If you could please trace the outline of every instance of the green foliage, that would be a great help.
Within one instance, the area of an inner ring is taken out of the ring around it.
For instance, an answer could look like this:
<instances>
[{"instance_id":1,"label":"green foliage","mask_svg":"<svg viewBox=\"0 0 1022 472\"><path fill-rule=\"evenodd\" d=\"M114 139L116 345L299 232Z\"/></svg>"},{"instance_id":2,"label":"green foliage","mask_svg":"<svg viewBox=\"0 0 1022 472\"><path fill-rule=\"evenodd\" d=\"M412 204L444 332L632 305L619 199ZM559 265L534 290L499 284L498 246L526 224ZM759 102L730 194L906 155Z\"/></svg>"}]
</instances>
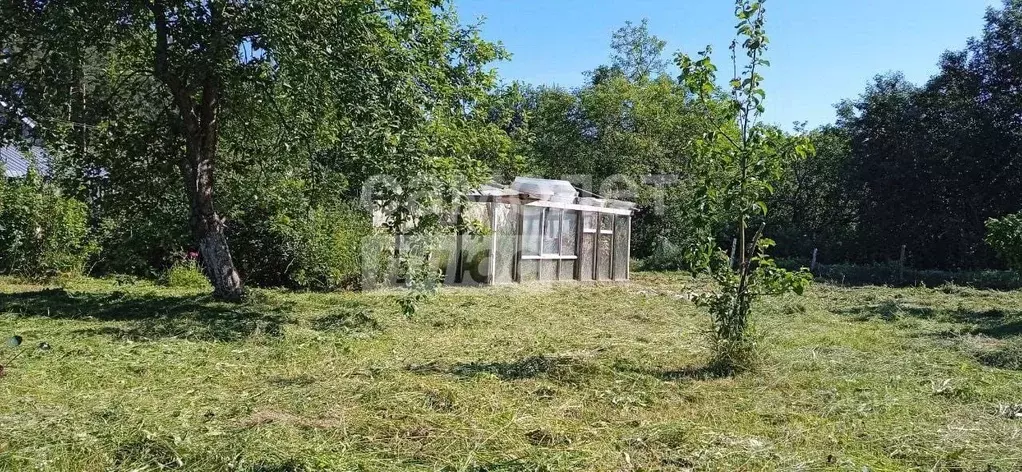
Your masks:
<instances>
[{"instance_id":1,"label":"green foliage","mask_svg":"<svg viewBox=\"0 0 1022 472\"><path fill-rule=\"evenodd\" d=\"M164 274L163 281L166 286L172 288L203 289L209 289L210 285L199 264L194 259L186 258L173 264Z\"/></svg>"},{"instance_id":2,"label":"green foliage","mask_svg":"<svg viewBox=\"0 0 1022 472\"><path fill-rule=\"evenodd\" d=\"M294 272L292 279L297 286L317 290L324 290L340 288L353 288L358 286L362 268L360 254L364 239L370 235L371 226L366 215L344 207L328 209L320 207L312 209L308 221L300 231L304 238L298 249L293 267Z\"/></svg>"},{"instance_id":3,"label":"green foliage","mask_svg":"<svg viewBox=\"0 0 1022 472\"><path fill-rule=\"evenodd\" d=\"M421 303L438 292L442 282L442 271L437 268L431 259L434 251L438 244L438 239L435 235L427 234L421 234L402 238L401 251L398 255L398 265L400 269L400 274L405 278L405 286L408 290L397 300L402 312L407 318L416 314Z\"/></svg>"},{"instance_id":4,"label":"green foliage","mask_svg":"<svg viewBox=\"0 0 1022 472\"><path fill-rule=\"evenodd\" d=\"M755 354L750 315L754 302L763 295L790 292L802 293L812 277L806 271L793 273L777 267L766 252L775 242L763 237L764 223L751 239L748 230L750 220L767 216L767 200L774 190L774 184L793 160L802 159L813 152L812 143L804 136L790 136L775 128L762 125L758 120L764 109L765 91L759 86L763 79L760 71L770 63L762 58L769 42L765 32L765 10L761 1L737 0L736 7L738 38L730 46L736 75L730 82L728 98L717 100L722 94L716 88L716 68L710 59L709 46L695 59L679 53L677 60L685 86L697 98L705 113L704 136L697 140L692 168L698 180L696 226L705 239L689 250L692 267L709 270L716 284L714 291L697 298L697 302L709 309L713 321L712 342L715 356L711 366L723 372L734 372L753 367ZM715 242L713 231L721 221L736 226L737 249L733 262ZM738 56L740 50L746 57L740 67Z\"/></svg>"},{"instance_id":5,"label":"green foliage","mask_svg":"<svg viewBox=\"0 0 1022 472\"><path fill-rule=\"evenodd\" d=\"M367 215L344 204L331 204L325 197L322 202L310 197L309 183L300 179L278 179L273 175L262 178L242 178L227 184L230 192L225 199L228 208L235 217L228 228L233 250L239 262L239 270L249 282L259 286L280 286L298 289L325 290L356 287L361 271L360 249L363 239L369 235L371 230Z\"/></svg>"},{"instance_id":6,"label":"green foliage","mask_svg":"<svg viewBox=\"0 0 1022 472\"><path fill-rule=\"evenodd\" d=\"M656 240L648 256L642 259L642 269L652 271L678 271L687 269L685 250L684 248L673 243L665 237L661 237Z\"/></svg>"},{"instance_id":7,"label":"green foliage","mask_svg":"<svg viewBox=\"0 0 1022 472\"><path fill-rule=\"evenodd\" d=\"M644 81L662 74L666 72L668 61L663 58L663 52L667 42L649 33L648 24L648 19L643 18L638 26L628 21L612 35L611 47L614 51L612 58L612 67L620 71L633 81Z\"/></svg>"},{"instance_id":8,"label":"green foliage","mask_svg":"<svg viewBox=\"0 0 1022 472\"><path fill-rule=\"evenodd\" d=\"M528 134L520 141L529 158L527 173L572 181L576 186L609 197L636 202L641 208L633 220L632 253L635 258L647 258L663 239L681 247L689 245L694 232L686 216L697 209L692 206L694 186L687 168L693 151L692 142L700 133L701 110L690 100L687 89L665 72L664 41L649 32L647 23L627 24L616 32L611 40L612 54L610 66L601 66L588 73L589 83L575 90L544 86L524 88L520 108L526 111Z\"/></svg>"},{"instance_id":9,"label":"green foliage","mask_svg":"<svg viewBox=\"0 0 1022 472\"><path fill-rule=\"evenodd\" d=\"M1005 216L999 219L989 219L986 224L988 232L986 242L991 246L1010 268L1022 272L1022 213Z\"/></svg>"},{"instance_id":10,"label":"green foliage","mask_svg":"<svg viewBox=\"0 0 1022 472\"><path fill-rule=\"evenodd\" d=\"M473 117L482 132L478 133L476 148L472 155L488 166L494 178L504 182L511 182L516 177L529 173L531 164L529 154L531 149L533 137L530 127L533 112L528 105L530 90L522 84L515 82L508 86L501 87L488 95L473 111Z\"/></svg>"},{"instance_id":11,"label":"green foliage","mask_svg":"<svg viewBox=\"0 0 1022 472\"><path fill-rule=\"evenodd\" d=\"M836 126L827 126L810 132L809 137L816 151L805 159L792 162L776 185L776 191L767 202L771 211L767 217L770 235L778 242L775 253L780 257L792 257L811 258L814 249L818 249L818 260L831 262L848 260L855 255L857 233L855 225L862 194L848 183L849 176L854 172L849 138L846 130Z\"/></svg>"},{"instance_id":12,"label":"green foliage","mask_svg":"<svg viewBox=\"0 0 1022 472\"><path fill-rule=\"evenodd\" d=\"M449 197L483 181L491 169L512 171L523 157L509 137L509 119L484 113L497 79L486 63L508 57L500 46L481 39L477 25L462 25L450 1L353 0L272 0L267 2L166 0L112 5L92 2L53 3L37 10L21 3L0 6L0 44L18 51L0 62L0 91L14 108L36 118L52 152L57 181L68 193L91 199L102 249L98 269L152 276L170 265L172 252L196 244L211 229L227 234L238 270L255 284L324 289L351 285L357 262L352 247L366 224L340 201L354 202L360 189L376 175L392 176L394 185L371 200L396 216L394 232L425 233L441 230L442 220L424 211L458 204Z\"/></svg>"},{"instance_id":13,"label":"green foliage","mask_svg":"<svg viewBox=\"0 0 1022 472\"><path fill-rule=\"evenodd\" d=\"M791 293L802 295L812 282L812 275L804 268L794 272L781 268L765 252L775 243L757 235L756 248L747 264L750 269L734 268L726 254L718 250L710 252L711 261L708 267L716 285L714 291L697 296L694 301L709 310L713 321L713 326L710 338L714 353L710 368L716 372L728 374L742 371L753 367L757 361L756 336L750 317L754 303L764 296Z\"/></svg>"},{"instance_id":14,"label":"green foliage","mask_svg":"<svg viewBox=\"0 0 1022 472\"><path fill-rule=\"evenodd\" d=\"M1022 97L1016 88L1022 79L1022 1L1005 0L1000 8L989 8L984 29L961 50L947 52L940 57L938 73L923 84L911 84L900 72L877 76L859 97L839 103L837 124L812 133L819 152L817 156L795 166L785 178L772 203L771 228L784 228L776 235L784 254L809 257L815 247L820 249L820 260L829 263L850 262L867 265L899 259L901 245L907 246L909 266L919 269L979 269L999 267L1002 261L991 245L983 242L988 232L985 221L1018 211L1022 206L1022 123L1018 118Z\"/></svg>"},{"instance_id":15,"label":"green foliage","mask_svg":"<svg viewBox=\"0 0 1022 472\"><path fill-rule=\"evenodd\" d=\"M687 99L686 88L666 77L660 77L655 80L633 81L621 74L616 74L575 91L543 87L530 90L528 99L531 109L529 126L533 137L532 148L538 173L554 177L582 175L593 177L586 185L601 185L606 178L617 174L628 175L643 184L640 177L651 174L681 174L691 149L690 140L697 135L699 113Z\"/></svg>"},{"instance_id":16,"label":"green foliage","mask_svg":"<svg viewBox=\"0 0 1022 472\"><path fill-rule=\"evenodd\" d=\"M24 179L12 179L0 178L0 273L15 274L36 277L60 275L78 275L84 272L86 263L95 251L95 247L90 237L87 207L81 202L65 196L54 186L45 182L33 171Z\"/></svg>"}]
</instances>

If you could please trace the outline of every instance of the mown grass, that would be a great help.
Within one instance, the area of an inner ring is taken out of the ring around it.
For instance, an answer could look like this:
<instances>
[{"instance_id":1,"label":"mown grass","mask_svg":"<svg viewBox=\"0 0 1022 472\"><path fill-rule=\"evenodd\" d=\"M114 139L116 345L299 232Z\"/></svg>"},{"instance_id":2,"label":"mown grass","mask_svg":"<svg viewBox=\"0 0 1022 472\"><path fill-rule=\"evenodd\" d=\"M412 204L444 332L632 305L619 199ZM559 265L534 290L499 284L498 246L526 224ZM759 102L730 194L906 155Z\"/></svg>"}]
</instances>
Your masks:
<instances>
[{"instance_id":1,"label":"mown grass","mask_svg":"<svg viewBox=\"0 0 1022 472\"><path fill-rule=\"evenodd\" d=\"M259 290L242 306L215 303L199 291L83 279L48 288L5 278L0 284L0 336L22 335L26 352L0 378L0 470L233 470L256 471L347 470L551 471L556 470L1022 470L1022 418L1015 418L1022 396L1022 294L955 287L907 288L815 286L807 296L769 298L756 312L763 361L759 371L721 379L704 370L706 316L686 299L697 283L678 275L645 273L626 285L447 289L411 319L400 316L392 293L298 294Z\"/></svg>"}]
</instances>

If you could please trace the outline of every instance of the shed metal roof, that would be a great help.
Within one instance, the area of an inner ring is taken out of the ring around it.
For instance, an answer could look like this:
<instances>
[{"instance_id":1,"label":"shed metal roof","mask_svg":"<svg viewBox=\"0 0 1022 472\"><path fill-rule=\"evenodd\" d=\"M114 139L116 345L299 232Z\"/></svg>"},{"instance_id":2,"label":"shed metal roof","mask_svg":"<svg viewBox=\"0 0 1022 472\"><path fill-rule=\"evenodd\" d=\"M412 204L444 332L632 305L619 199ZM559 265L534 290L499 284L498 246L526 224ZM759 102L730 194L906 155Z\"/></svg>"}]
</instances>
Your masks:
<instances>
[{"instance_id":1,"label":"shed metal roof","mask_svg":"<svg viewBox=\"0 0 1022 472\"><path fill-rule=\"evenodd\" d=\"M0 147L0 162L3 166L6 177L23 177L27 175L29 169L34 166L40 173L45 174L49 171L48 160L48 156L43 149L37 146L30 147L27 152L16 146L10 145Z\"/></svg>"},{"instance_id":2,"label":"shed metal roof","mask_svg":"<svg viewBox=\"0 0 1022 472\"><path fill-rule=\"evenodd\" d=\"M492 183L484 185L468 194L469 199L476 201L491 201L524 205L559 208L629 215L634 211L636 205L631 202L605 198L583 197L579 196L579 192L567 181L527 178L518 178L510 187Z\"/></svg>"}]
</instances>

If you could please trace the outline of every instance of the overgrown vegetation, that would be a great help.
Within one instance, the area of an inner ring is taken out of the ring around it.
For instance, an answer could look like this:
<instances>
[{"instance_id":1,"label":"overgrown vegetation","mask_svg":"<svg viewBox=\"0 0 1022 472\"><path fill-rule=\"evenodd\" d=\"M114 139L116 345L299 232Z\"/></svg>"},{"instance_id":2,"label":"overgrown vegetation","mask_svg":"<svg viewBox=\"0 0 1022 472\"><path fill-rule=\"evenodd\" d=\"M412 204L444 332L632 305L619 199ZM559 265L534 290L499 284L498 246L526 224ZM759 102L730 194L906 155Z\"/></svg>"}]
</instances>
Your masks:
<instances>
[{"instance_id":1,"label":"overgrown vegetation","mask_svg":"<svg viewBox=\"0 0 1022 472\"><path fill-rule=\"evenodd\" d=\"M986 241L1009 267L1022 273L1022 213L1005 215L1002 219L989 219L986 224L988 232Z\"/></svg>"},{"instance_id":2,"label":"overgrown vegetation","mask_svg":"<svg viewBox=\"0 0 1022 472\"><path fill-rule=\"evenodd\" d=\"M35 277L63 275L80 275L96 248L90 235L87 206L82 203L66 196L55 186L44 182L41 176L32 171L25 179L6 179L3 175L3 168L0 164L0 249L0 274L13 274Z\"/></svg>"},{"instance_id":3,"label":"overgrown vegetation","mask_svg":"<svg viewBox=\"0 0 1022 472\"><path fill-rule=\"evenodd\" d=\"M703 311L687 300L709 283L672 274L635 273L633 284L539 288L450 289L423 303L413 319L401 315L393 292L308 294L258 290L241 306L215 302L203 291L80 279L63 286L26 285L8 278L0 282L0 339L22 335L21 354L0 380L0 469L88 471L154 469L265 471L269 470L780 470L1015 470L1022 466L1017 446L1020 420L1010 412L1019 403L1022 294L954 286L905 288L812 286L805 297L766 296L756 311L762 362L756 375L720 378L704 368L711 352L702 333L711 326ZM16 352L0 347L0 364Z\"/></svg>"},{"instance_id":4,"label":"overgrown vegetation","mask_svg":"<svg viewBox=\"0 0 1022 472\"><path fill-rule=\"evenodd\" d=\"M421 210L445 212L458 205L456 195L492 176L505 181L522 174L566 178L589 192L639 203L633 222L632 254L652 268L692 269L673 253L706 241L699 172L706 104L719 122L744 121L730 101L731 84L710 83L695 96L670 62L670 46L643 21L627 23L609 38L611 53L604 64L595 64L577 89L516 82L499 88L492 62L509 57L499 45L482 40L478 25L461 25L451 2L332 1L276 0L261 6L227 0L217 15L209 14L217 4L179 0L122 5L48 3L38 8L8 4L0 16L0 96L4 141L42 143L50 155L50 183L64 195L88 204L90 231L98 249L86 263L94 275L127 274L156 279L174 263L174 255L185 251L226 253L218 235L230 242L231 264L223 264L220 292L237 293L242 279L255 285L324 290L352 287L350 239L365 232L366 206L356 204L367 183L377 191L369 201L388 211L388 229L425 242L453 229L442 214L422 218ZM756 200L772 210L750 225L766 221L763 237L777 241L776 254L806 260L816 251L822 264L882 264L898 259L905 245L908 267L918 269L1000 269L1007 262L986 242L985 220L1017 213L1022 206L1017 81L1022 0L1008 0L990 11L982 35L940 58L940 73L920 87L895 74L881 76L859 97L841 103L836 124L807 132L817 152L806 159L786 163L770 194ZM720 248L730 249L736 226L719 218L708 233ZM422 266L432 248L422 247L424 254L403 253L403 268ZM412 31L429 31L405 48L378 48L402 42ZM797 129L768 131L779 142L804 134ZM189 106L213 119L214 129L207 122L190 123ZM151 34L159 22L167 43ZM26 119L37 125L30 134L21 128ZM345 44L336 51L321 44ZM199 179L203 192L190 191ZM175 86L173 76L189 78ZM191 178L201 167L203 179Z\"/></svg>"},{"instance_id":5,"label":"overgrown vegetation","mask_svg":"<svg viewBox=\"0 0 1022 472\"><path fill-rule=\"evenodd\" d=\"M189 257L173 264L164 275L163 281L166 286L171 288L188 289L206 289L210 288L208 280L202 272L202 269L194 258Z\"/></svg>"},{"instance_id":6,"label":"overgrown vegetation","mask_svg":"<svg viewBox=\"0 0 1022 472\"><path fill-rule=\"evenodd\" d=\"M158 274L168 266L173 252L196 251L218 297L237 301L243 293L242 276L251 275L255 283L323 289L349 285L351 251L339 251L351 234L362 231L362 219L342 215L341 204L354 206L364 184L380 173L391 179L367 201L397 213L426 199L441 200L482 182L486 172L481 159L501 160L511 148L507 133L476 115L475 107L495 88L496 75L486 64L507 56L498 45L482 40L475 25L461 25L449 1L338 0L334 1L275 0L266 2L161 0L112 4L91 2L6 3L0 9L0 96L4 102L0 124L3 140L26 138L22 124L28 119L39 126L32 132L51 153L55 181L71 194L90 202L99 229L104 268ZM395 230L412 234L436 231L432 220L402 216ZM254 250L236 258L227 240Z\"/></svg>"}]
</instances>

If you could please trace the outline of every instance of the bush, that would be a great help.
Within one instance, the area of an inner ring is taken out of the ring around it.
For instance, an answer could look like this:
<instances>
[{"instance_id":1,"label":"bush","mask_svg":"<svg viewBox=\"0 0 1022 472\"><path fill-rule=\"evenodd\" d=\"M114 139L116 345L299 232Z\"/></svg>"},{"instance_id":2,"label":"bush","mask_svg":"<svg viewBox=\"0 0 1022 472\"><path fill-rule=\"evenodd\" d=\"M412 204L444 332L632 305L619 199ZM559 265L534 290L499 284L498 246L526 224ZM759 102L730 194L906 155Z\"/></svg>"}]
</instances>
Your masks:
<instances>
[{"instance_id":1,"label":"bush","mask_svg":"<svg viewBox=\"0 0 1022 472\"><path fill-rule=\"evenodd\" d=\"M1009 268L1018 271L1022 271L1022 213L1005 216L1000 219L989 219L986 224L988 233L986 241L1007 264Z\"/></svg>"},{"instance_id":2,"label":"bush","mask_svg":"<svg viewBox=\"0 0 1022 472\"><path fill-rule=\"evenodd\" d=\"M360 251L362 239L370 233L371 225L367 214L337 202L341 192L311 189L307 180L297 177L282 178L274 173L245 175L227 172L219 205L220 212L227 220L228 240L235 265L247 285L316 290L329 290L357 285L361 271ZM102 250L97 259L97 270L102 273L128 274L159 279L162 283L172 285L171 276L188 274L183 283L185 287L197 287L187 280L196 273L180 255L182 248L194 249L187 223L189 216L188 202L169 187L162 184L151 193L107 194L97 212L99 217L96 234Z\"/></svg>"},{"instance_id":3,"label":"bush","mask_svg":"<svg viewBox=\"0 0 1022 472\"><path fill-rule=\"evenodd\" d=\"M371 222L367 213L343 204L314 204L309 197L305 182L298 179L283 179L242 186L242 190L257 189L257 194L239 193L234 195L229 208L232 219L229 223L229 237L233 257L241 274L249 284L260 286L281 286L295 289L326 290L356 287L361 274L361 244L371 233Z\"/></svg>"},{"instance_id":4,"label":"bush","mask_svg":"<svg viewBox=\"0 0 1022 472\"><path fill-rule=\"evenodd\" d=\"M192 242L188 226L189 211L186 202L174 193L161 198L146 196L139 197L137 202L128 203L127 195L104 196L104 202L97 202L93 210L98 220L94 227L95 237L100 249L95 258L96 262L94 272L102 274L127 274L154 279L158 277L180 260L180 248L189 246Z\"/></svg>"},{"instance_id":5,"label":"bush","mask_svg":"<svg viewBox=\"0 0 1022 472\"><path fill-rule=\"evenodd\" d=\"M331 209L319 208L311 210L308 219L300 222L299 233L303 236L296 246L294 270L287 276L299 287L317 290L325 290L343 287L351 288L357 285L361 272L361 245L370 234L370 223L366 217L346 207L340 207Z\"/></svg>"},{"instance_id":6,"label":"bush","mask_svg":"<svg viewBox=\"0 0 1022 472\"><path fill-rule=\"evenodd\" d=\"M44 182L36 173L30 173L25 179L0 179L0 272L33 277L61 275L78 275L84 272L86 262L97 248L90 238L88 209L84 203L63 196L56 187Z\"/></svg>"},{"instance_id":7,"label":"bush","mask_svg":"<svg viewBox=\"0 0 1022 472\"><path fill-rule=\"evenodd\" d=\"M174 288L205 289L210 291L212 288L208 280L202 271L195 259L190 258L175 263L168 269L164 275L164 284L169 287Z\"/></svg>"},{"instance_id":8,"label":"bush","mask_svg":"<svg viewBox=\"0 0 1022 472\"><path fill-rule=\"evenodd\" d=\"M674 271L687 269L685 253L682 248L669 241L666 237L658 238L649 252L649 256L642 260L642 269L648 271Z\"/></svg>"}]
</instances>

